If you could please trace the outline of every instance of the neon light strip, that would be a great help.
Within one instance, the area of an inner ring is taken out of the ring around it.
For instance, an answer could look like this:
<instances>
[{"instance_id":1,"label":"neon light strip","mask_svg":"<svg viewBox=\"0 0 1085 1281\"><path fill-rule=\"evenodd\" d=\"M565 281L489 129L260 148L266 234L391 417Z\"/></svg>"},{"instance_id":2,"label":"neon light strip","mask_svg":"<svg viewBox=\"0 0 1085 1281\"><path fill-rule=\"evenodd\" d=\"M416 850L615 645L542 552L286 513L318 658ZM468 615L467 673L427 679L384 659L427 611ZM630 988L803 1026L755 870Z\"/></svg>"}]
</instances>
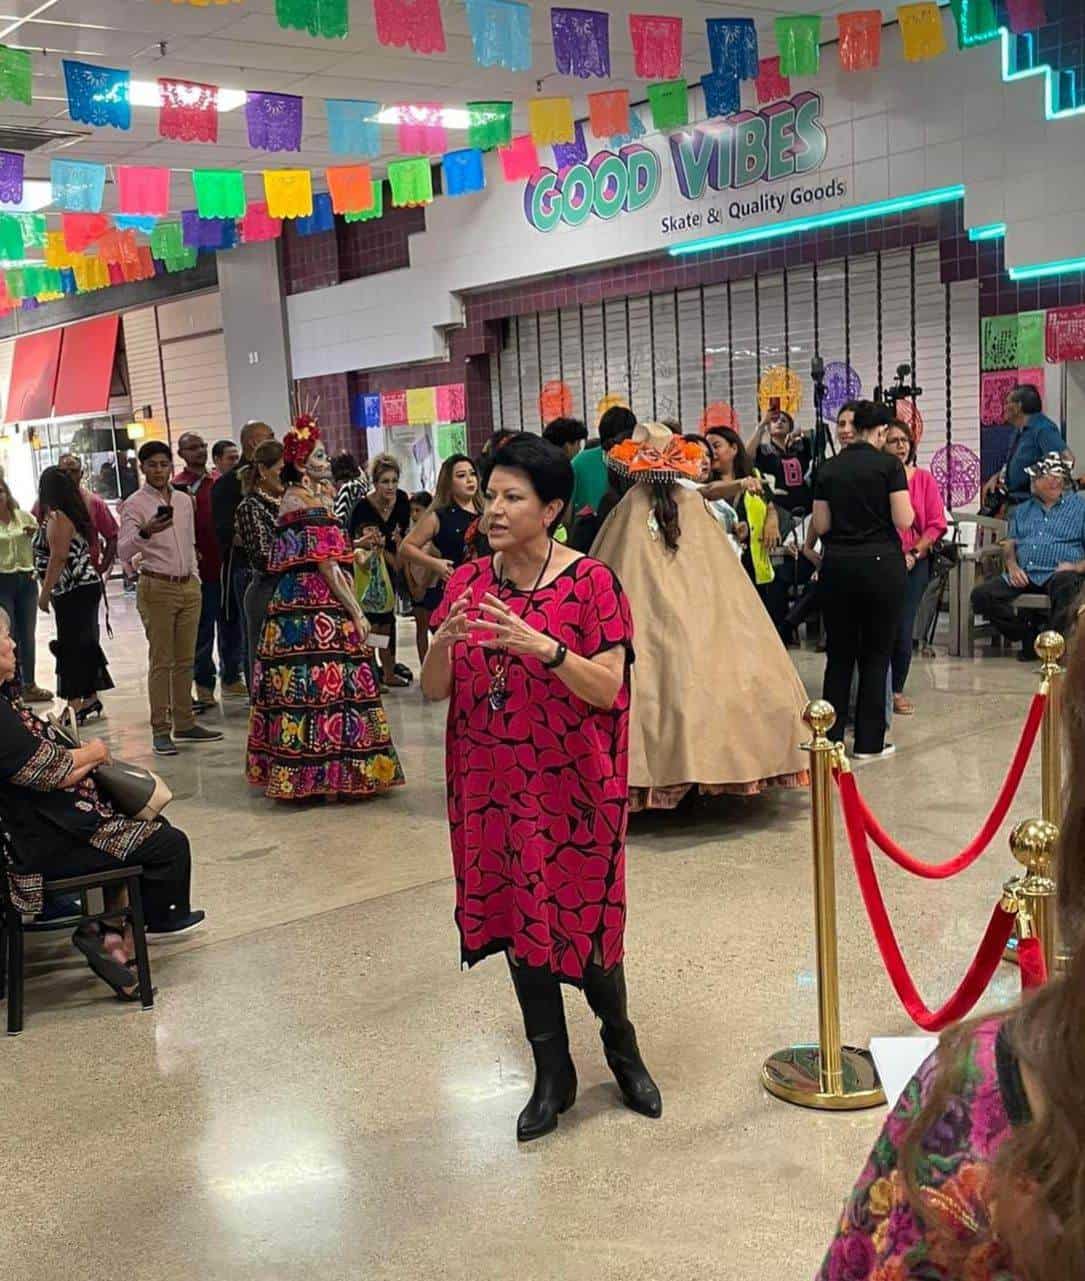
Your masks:
<instances>
[{"instance_id":1,"label":"neon light strip","mask_svg":"<svg viewBox=\"0 0 1085 1281\"><path fill-rule=\"evenodd\" d=\"M854 207L843 211L826 213L766 226L728 233L669 248L668 253L673 256L702 252L709 249L737 246L770 239L778 239L809 230L824 228L956 201L964 198L965 189L962 184Z\"/></svg>"},{"instance_id":2,"label":"neon light strip","mask_svg":"<svg viewBox=\"0 0 1085 1281\"><path fill-rule=\"evenodd\" d=\"M1085 271L1085 258L1079 258L1013 267L1007 268L1009 277L1015 281L1032 279L1073 272L1080 272Z\"/></svg>"},{"instance_id":3,"label":"neon light strip","mask_svg":"<svg viewBox=\"0 0 1085 1281\"><path fill-rule=\"evenodd\" d=\"M1007 28L1000 28L1002 51L1002 77L1004 81L1010 82L1037 75L1044 75L1044 92L1045 114L1048 120L1061 119L1085 113L1085 104L1059 109L1055 109L1055 74L1049 64L1042 63L1035 66L1018 70L1010 67L1013 60L1013 37Z\"/></svg>"},{"instance_id":4,"label":"neon light strip","mask_svg":"<svg viewBox=\"0 0 1085 1281\"><path fill-rule=\"evenodd\" d=\"M968 233L969 240L975 242L1002 239L1006 236L1007 227L1005 223L994 223L985 225L969 228Z\"/></svg>"}]
</instances>

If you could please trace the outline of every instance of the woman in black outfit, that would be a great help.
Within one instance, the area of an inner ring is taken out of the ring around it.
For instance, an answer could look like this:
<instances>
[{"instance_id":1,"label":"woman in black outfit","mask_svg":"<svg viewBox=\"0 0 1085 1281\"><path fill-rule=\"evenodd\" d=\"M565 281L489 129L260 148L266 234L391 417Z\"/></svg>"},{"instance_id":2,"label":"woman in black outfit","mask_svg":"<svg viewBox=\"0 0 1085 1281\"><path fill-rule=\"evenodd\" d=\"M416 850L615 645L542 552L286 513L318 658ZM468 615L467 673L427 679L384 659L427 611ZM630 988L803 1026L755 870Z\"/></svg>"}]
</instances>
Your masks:
<instances>
[{"instance_id":1,"label":"woman in black outfit","mask_svg":"<svg viewBox=\"0 0 1085 1281\"><path fill-rule=\"evenodd\" d=\"M443 600L445 583L466 558L466 532L483 510L478 474L474 462L464 454L453 454L443 463L438 478L433 502L428 511L417 521L401 544L400 554L403 561L439 574L439 581L427 590L415 608L423 619L422 625L428 632L429 616ZM432 543L437 555L430 554L426 549Z\"/></svg>"},{"instance_id":2,"label":"woman in black outfit","mask_svg":"<svg viewBox=\"0 0 1085 1281\"><path fill-rule=\"evenodd\" d=\"M408 495L399 488L400 464L391 454L379 454L371 463L372 490L356 504L349 518L348 532L355 547L365 553L381 549L393 583L399 567L399 550L410 526L410 505ZM393 590L393 604L390 610L365 614L372 633L389 637L389 646L378 650L382 684L395 688L407 687L411 681L395 670L395 611Z\"/></svg>"},{"instance_id":3,"label":"woman in black outfit","mask_svg":"<svg viewBox=\"0 0 1085 1281\"><path fill-rule=\"evenodd\" d=\"M59 696L65 699L81 725L91 715L101 716L103 708L97 693L114 687L100 644L98 612L103 593L103 583L92 561L91 548L96 537L82 494L67 472L50 465L40 476L38 502L41 525L33 541L35 568L41 583L38 608L47 614L52 606L56 621L56 640L49 645L55 656Z\"/></svg>"},{"instance_id":4,"label":"woman in black outfit","mask_svg":"<svg viewBox=\"0 0 1085 1281\"><path fill-rule=\"evenodd\" d=\"M819 601L826 627L828 652L822 693L838 713L830 738L843 739L853 669L858 665L859 681L856 705L854 754L856 759L881 757L894 749L885 743L887 674L907 585L907 574L898 531L909 529L914 519L906 475L899 459L881 452L890 412L881 404L861 400L854 409L855 442L820 468L814 489L813 526L824 547L819 580Z\"/></svg>"}]
</instances>

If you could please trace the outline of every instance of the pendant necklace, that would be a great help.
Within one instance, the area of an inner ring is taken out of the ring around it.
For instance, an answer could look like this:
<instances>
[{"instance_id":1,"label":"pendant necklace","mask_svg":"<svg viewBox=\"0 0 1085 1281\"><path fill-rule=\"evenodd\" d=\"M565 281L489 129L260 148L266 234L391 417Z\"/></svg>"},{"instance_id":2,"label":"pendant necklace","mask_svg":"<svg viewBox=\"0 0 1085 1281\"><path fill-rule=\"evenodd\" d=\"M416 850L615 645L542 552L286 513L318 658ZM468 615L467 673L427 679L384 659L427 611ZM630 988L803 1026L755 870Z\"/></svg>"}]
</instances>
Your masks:
<instances>
[{"instance_id":1,"label":"pendant necklace","mask_svg":"<svg viewBox=\"0 0 1085 1281\"><path fill-rule=\"evenodd\" d=\"M488 698L490 708L495 712L502 711L508 702L507 676L509 656L507 651L499 650L492 658L487 654L487 665L490 675ZM548 551L538 575L528 595L521 618L527 615L536 592L549 567L554 545L552 539L548 545ZM502 576L498 581L497 598L504 601L501 591L504 581Z\"/></svg>"}]
</instances>

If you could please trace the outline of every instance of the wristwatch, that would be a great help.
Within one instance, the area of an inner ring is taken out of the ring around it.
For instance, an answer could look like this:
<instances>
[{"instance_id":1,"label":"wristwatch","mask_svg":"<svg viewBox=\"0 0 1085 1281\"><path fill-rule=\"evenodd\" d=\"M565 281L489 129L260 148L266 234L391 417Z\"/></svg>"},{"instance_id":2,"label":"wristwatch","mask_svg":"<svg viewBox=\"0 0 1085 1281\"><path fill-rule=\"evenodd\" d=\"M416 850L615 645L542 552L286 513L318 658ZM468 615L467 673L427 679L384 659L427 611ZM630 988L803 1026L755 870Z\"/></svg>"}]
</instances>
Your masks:
<instances>
[{"instance_id":1,"label":"wristwatch","mask_svg":"<svg viewBox=\"0 0 1085 1281\"><path fill-rule=\"evenodd\" d=\"M558 642L557 650L553 659L543 663L544 668L551 670L558 668L566 659L568 651L567 645L562 642Z\"/></svg>"}]
</instances>

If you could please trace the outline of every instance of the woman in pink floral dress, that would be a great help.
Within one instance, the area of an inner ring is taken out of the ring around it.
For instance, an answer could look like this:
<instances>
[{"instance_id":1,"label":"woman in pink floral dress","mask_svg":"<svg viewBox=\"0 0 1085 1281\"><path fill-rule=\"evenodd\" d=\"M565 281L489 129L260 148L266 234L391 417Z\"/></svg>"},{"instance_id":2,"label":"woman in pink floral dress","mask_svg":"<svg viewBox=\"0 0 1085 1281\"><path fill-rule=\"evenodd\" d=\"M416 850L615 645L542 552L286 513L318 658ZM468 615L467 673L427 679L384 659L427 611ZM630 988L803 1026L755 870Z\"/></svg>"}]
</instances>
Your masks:
<instances>
[{"instance_id":1,"label":"woman in pink floral dress","mask_svg":"<svg viewBox=\"0 0 1085 1281\"><path fill-rule=\"evenodd\" d=\"M431 699L451 698L446 745L448 801L462 960L469 965L498 952L506 953L536 1065L535 1089L517 1124L520 1141L547 1134L575 1100L577 1083L565 1023L561 982L581 986L600 1023L605 1054L627 1106L650 1117L661 1115L661 1097L640 1056L633 1026L628 1017L623 966L625 913L625 835L628 810L627 751L632 624L626 596L610 569L551 540L550 533L572 492L572 469L563 452L534 436L520 435L496 451L486 493L491 554L461 567L449 580L443 601L430 620L436 632L422 671L422 690Z\"/></svg>"}]
</instances>

